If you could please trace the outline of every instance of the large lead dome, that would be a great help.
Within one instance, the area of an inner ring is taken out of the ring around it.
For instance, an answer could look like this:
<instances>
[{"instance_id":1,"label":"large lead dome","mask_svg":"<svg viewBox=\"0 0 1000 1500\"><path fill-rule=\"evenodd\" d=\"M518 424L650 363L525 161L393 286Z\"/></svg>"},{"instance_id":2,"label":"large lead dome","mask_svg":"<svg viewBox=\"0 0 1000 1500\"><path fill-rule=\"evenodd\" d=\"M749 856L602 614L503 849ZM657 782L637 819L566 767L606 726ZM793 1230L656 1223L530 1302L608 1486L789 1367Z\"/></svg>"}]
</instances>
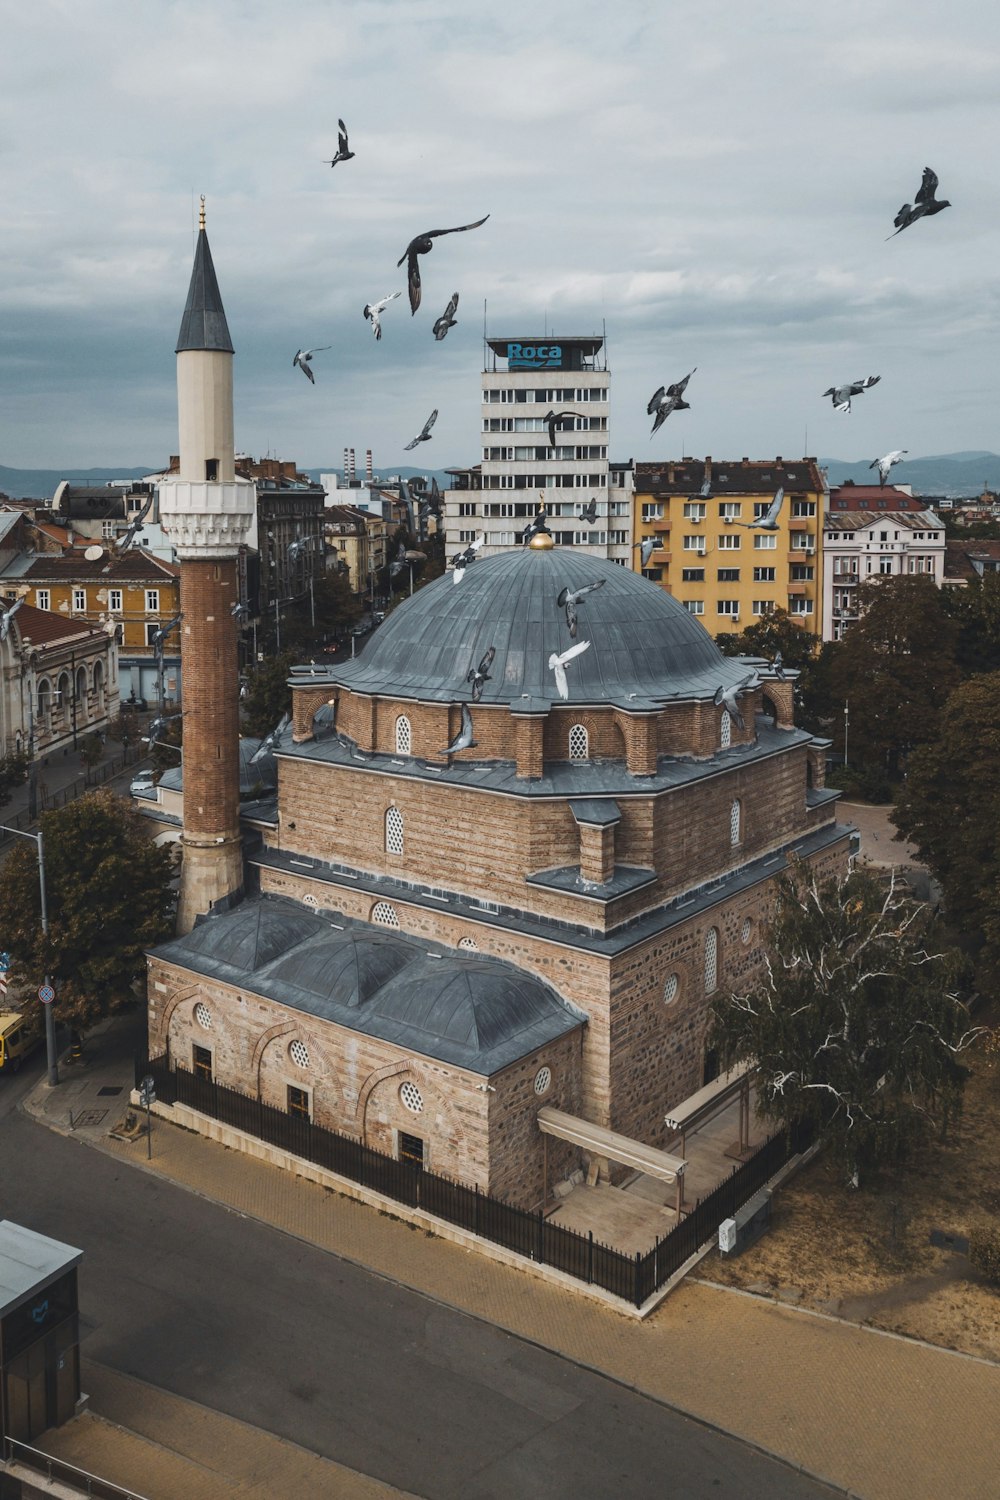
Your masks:
<instances>
[{"instance_id":1,"label":"large lead dome","mask_svg":"<svg viewBox=\"0 0 1000 1500\"><path fill-rule=\"evenodd\" d=\"M591 646L566 666L570 702L636 706L636 701L711 697L719 687L745 679L746 665L724 655L697 620L665 590L629 569L571 549L519 547L468 565L459 583L450 572L403 603L374 634L360 657L332 668L331 678L358 693L436 701L455 701L468 698L467 674L493 646L495 653L482 703L516 703L524 698L559 701L549 657L587 640ZM604 585L579 602L576 642L570 635L564 610L557 602L562 588L577 590L600 579Z\"/></svg>"}]
</instances>

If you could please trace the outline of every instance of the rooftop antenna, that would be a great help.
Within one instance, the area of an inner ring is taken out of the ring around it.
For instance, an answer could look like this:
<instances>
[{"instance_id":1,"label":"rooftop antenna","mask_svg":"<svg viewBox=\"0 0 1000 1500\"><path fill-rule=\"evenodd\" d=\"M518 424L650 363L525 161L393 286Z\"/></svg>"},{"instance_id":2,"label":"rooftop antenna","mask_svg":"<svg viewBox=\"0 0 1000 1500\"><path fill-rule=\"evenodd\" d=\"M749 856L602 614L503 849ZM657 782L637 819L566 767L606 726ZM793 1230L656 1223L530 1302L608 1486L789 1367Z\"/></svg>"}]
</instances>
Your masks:
<instances>
[{"instance_id":1,"label":"rooftop antenna","mask_svg":"<svg viewBox=\"0 0 1000 1500\"><path fill-rule=\"evenodd\" d=\"M483 329L484 351L483 359L484 363L484 371L488 369L487 319L487 300L484 296L483 309Z\"/></svg>"}]
</instances>

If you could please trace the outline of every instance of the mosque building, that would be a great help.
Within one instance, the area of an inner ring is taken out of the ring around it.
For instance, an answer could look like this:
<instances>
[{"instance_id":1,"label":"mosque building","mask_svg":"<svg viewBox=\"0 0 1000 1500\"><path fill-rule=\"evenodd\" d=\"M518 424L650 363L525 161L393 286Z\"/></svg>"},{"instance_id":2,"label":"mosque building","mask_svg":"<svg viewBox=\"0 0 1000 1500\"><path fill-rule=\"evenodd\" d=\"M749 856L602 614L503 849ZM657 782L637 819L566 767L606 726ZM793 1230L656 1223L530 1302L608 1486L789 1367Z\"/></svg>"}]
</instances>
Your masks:
<instances>
[{"instance_id":1,"label":"mosque building","mask_svg":"<svg viewBox=\"0 0 1000 1500\"><path fill-rule=\"evenodd\" d=\"M220 368L225 320L203 226L181 344L182 494L160 505L165 526L183 529L192 553L181 552L185 652L196 660L202 688L185 727L183 875L179 935L149 956L149 1054L525 1208L543 1199L545 1174L569 1173L579 1161L569 1140L550 1145L546 1167L537 1115L545 1105L657 1148L666 1140L665 1114L717 1071L705 1042L713 994L751 983L777 876L796 859L823 873L846 867L849 834L824 783L826 745L794 725L792 680L766 662L727 658L684 606L642 575L539 533L529 546L496 552L429 584L395 610L354 660L297 669L291 681L293 715L276 742L277 801L243 819L243 861L234 859L240 810L221 790L220 766L237 765L236 673L231 667L228 551L242 514L231 480L232 381Z\"/></svg>"}]
</instances>

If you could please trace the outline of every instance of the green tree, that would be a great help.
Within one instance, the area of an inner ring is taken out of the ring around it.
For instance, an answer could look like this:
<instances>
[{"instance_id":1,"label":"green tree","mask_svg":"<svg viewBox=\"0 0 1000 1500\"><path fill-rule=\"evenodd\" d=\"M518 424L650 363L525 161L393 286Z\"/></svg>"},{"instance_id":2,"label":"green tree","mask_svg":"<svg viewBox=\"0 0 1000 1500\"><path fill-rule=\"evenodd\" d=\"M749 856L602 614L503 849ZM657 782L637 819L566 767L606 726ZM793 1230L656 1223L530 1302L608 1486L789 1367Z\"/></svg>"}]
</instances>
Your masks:
<instances>
[{"instance_id":1,"label":"green tree","mask_svg":"<svg viewBox=\"0 0 1000 1500\"><path fill-rule=\"evenodd\" d=\"M248 694L242 705L244 730L249 735L262 737L274 729L284 714L291 712L292 698L288 682L293 664L299 659L296 652L284 652L259 665L250 680Z\"/></svg>"},{"instance_id":2,"label":"green tree","mask_svg":"<svg viewBox=\"0 0 1000 1500\"><path fill-rule=\"evenodd\" d=\"M95 731L82 737L79 743L79 751L81 762L88 771L98 764L104 754L104 742L102 736Z\"/></svg>"},{"instance_id":3,"label":"green tree","mask_svg":"<svg viewBox=\"0 0 1000 1500\"><path fill-rule=\"evenodd\" d=\"M42 932L36 848L21 840L0 866L0 928L13 958L12 977L34 991L48 973L56 986L58 1017L81 1031L133 1000L132 983L145 972L145 950L171 934L174 899L172 894L173 858L171 850L153 844L145 821L131 806L108 789L100 789L42 817L49 930L47 939Z\"/></svg>"},{"instance_id":4,"label":"green tree","mask_svg":"<svg viewBox=\"0 0 1000 1500\"><path fill-rule=\"evenodd\" d=\"M978 949L986 945L980 959L985 976L1000 977L1000 843L996 834L1000 824L1000 671L972 678L955 689L947 701L936 739L913 753L892 819L903 836L913 844L940 881L949 922Z\"/></svg>"},{"instance_id":5,"label":"green tree","mask_svg":"<svg viewBox=\"0 0 1000 1500\"><path fill-rule=\"evenodd\" d=\"M963 587L946 587L940 593L945 613L957 626L956 661L963 675L1000 671L1000 573L992 572L972 579Z\"/></svg>"},{"instance_id":6,"label":"green tree","mask_svg":"<svg viewBox=\"0 0 1000 1500\"><path fill-rule=\"evenodd\" d=\"M763 974L747 993L722 995L714 1003L710 1041L727 1065L755 1062L758 1108L766 1119L783 1123L796 1119L812 1121L856 1181L883 1165L899 1162L938 1125L943 1129L959 1109L966 1073L958 1057L978 1036L957 993L961 963L954 951L927 951L932 920L926 908L906 899L891 880L886 887L866 870L820 881L802 866L779 881L776 911L765 935Z\"/></svg>"},{"instance_id":7,"label":"green tree","mask_svg":"<svg viewBox=\"0 0 1000 1500\"><path fill-rule=\"evenodd\" d=\"M779 608L755 621L739 633L722 633L715 638L724 654L732 656L761 656L772 660L780 650L784 666L791 668L804 668L814 657L817 646L817 638L796 621L786 610Z\"/></svg>"},{"instance_id":8,"label":"green tree","mask_svg":"<svg viewBox=\"0 0 1000 1500\"><path fill-rule=\"evenodd\" d=\"M31 759L26 753L14 751L0 758L0 806L5 805L11 800L11 793L14 787L23 785L27 778Z\"/></svg>"},{"instance_id":9,"label":"green tree","mask_svg":"<svg viewBox=\"0 0 1000 1500\"><path fill-rule=\"evenodd\" d=\"M861 617L852 624L829 663L829 688L836 704L849 703L849 739L851 760L896 776L911 749L934 739L941 707L959 678L954 656L958 628L945 612L940 591L928 576L917 575L886 578L863 584L858 591Z\"/></svg>"}]
</instances>

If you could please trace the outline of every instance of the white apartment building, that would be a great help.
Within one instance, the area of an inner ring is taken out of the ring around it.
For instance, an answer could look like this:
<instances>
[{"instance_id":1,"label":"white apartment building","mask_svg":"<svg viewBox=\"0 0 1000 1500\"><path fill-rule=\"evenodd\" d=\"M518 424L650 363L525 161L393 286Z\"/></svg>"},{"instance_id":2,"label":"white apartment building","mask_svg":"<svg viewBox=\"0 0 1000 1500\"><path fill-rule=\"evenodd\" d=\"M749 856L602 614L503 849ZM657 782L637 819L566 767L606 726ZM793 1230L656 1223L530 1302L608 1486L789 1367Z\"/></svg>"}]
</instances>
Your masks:
<instances>
[{"instance_id":1,"label":"white apartment building","mask_svg":"<svg viewBox=\"0 0 1000 1500\"><path fill-rule=\"evenodd\" d=\"M548 526L559 546L573 546L628 566L631 557L632 464L609 464L608 439L610 379L602 335L564 337L548 334L538 338L486 338L482 372L481 463L469 470L452 471L458 486L443 493L446 555L451 556L485 533L482 555L520 544L524 529L543 506ZM547 412L561 414L554 445L550 445ZM579 518L593 499L598 517L592 527Z\"/></svg>"},{"instance_id":2,"label":"white apartment building","mask_svg":"<svg viewBox=\"0 0 1000 1500\"><path fill-rule=\"evenodd\" d=\"M823 532L824 568L823 640L840 640L852 621L859 617L857 593L860 584L880 577L926 574L939 586L943 583L946 547L943 523L933 511L873 513L862 510L826 514Z\"/></svg>"}]
</instances>

